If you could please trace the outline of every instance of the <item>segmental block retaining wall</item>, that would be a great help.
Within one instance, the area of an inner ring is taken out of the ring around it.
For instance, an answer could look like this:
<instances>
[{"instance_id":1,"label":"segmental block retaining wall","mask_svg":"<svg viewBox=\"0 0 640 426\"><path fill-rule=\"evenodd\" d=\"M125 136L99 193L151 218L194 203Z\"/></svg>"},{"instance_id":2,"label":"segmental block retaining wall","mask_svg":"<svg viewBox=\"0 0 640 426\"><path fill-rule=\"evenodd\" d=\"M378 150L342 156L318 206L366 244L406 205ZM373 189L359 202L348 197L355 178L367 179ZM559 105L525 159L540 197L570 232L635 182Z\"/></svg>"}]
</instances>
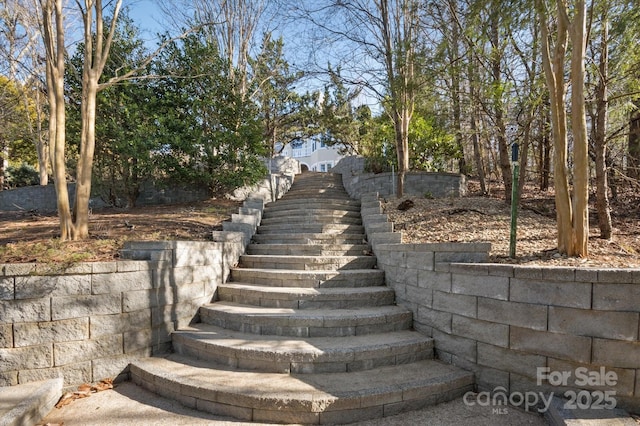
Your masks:
<instances>
[{"instance_id":1,"label":"segmental block retaining wall","mask_svg":"<svg viewBox=\"0 0 640 426\"><path fill-rule=\"evenodd\" d=\"M419 172L410 172L405 174L404 191L405 195L413 195L434 197L438 198L447 197L458 197L466 194L467 189L465 176L461 174L445 173ZM396 185L397 175L392 173L381 173L377 174L369 173L358 174L342 173L342 178L344 187L352 198L359 199L365 194L376 192L383 196L395 195L396 191Z\"/></svg>"},{"instance_id":2,"label":"segmental block retaining wall","mask_svg":"<svg viewBox=\"0 0 640 426\"><path fill-rule=\"evenodd\" d=\"M213 232L213 242L164 241L130 242L121 253L123 260L66 265L28 264L0 264L0 386L8 386L63 376L65 389L74 389L82 383L94 382L107 378L127 378L129 363L135 359L167 352L171 346L171 332L195 320L200 306L212 300L218 286L228 278L231 269L238 261L261 219L264 203L262 199L248 199L229 223L222 224L225 231Z\"/></svg>"},{"instance_id":3,"label":"segmental block retaining wall","mask_svg":"<svg viewBox=\"0 0 640 426\"><path fill-rule=\"evenodd\" d=\"M514 392L551 392L560 397L567 391L588 391L582 396L594 404L603 391L612 392L618 406L640 413L640 269L606 269L559 267L542 267L487 263L490 244L402 244L401 233L392 233L393 224L385 221L377 194L362 196L363 221L377 259L378 268L384 270L387 284L395 289L398 303L412 310L416 329L434 338L437 356L443 360L474 372L479 390ZM565 379L556 380L559 376L548 377L554 374L565 374ZM607 374L615 379L604 382Z\"/></svg>"}]
</instances>

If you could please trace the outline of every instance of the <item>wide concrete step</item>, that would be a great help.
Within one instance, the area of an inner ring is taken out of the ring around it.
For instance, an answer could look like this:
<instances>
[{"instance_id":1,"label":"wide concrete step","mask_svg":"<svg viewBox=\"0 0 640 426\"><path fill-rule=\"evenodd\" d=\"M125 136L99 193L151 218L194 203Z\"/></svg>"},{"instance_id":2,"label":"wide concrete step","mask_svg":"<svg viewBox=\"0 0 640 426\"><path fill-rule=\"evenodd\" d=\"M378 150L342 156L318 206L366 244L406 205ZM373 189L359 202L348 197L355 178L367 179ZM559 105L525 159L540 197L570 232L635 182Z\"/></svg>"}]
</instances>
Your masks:
<instances>
[{"instance_id":1,"label":"wide concrete step","mask_svg":"<svg viewBox=\"0 0 640 426\"><path fill-rule=\"evenodd\" d=\"M258 227L257 234L302 233L324 233L331 234L354 233L364 234L364 226L360 225L346 224L306 224L290 224L262 225Z\"/></svg>"},{"instance_id":2,"label":"wide concrete step","mask_svg":"<svg viewBox=\"0 0 640 426\"><path fill-rule=\"evenodd\" d=\"M374 269L329 271L296 271L272 269L240 268L231 268L231 277L230 281L277 287L325 288L346 287L385 286L385 271Z\"/></svg>"},{"instance_id":3,"label":"wide concrete step","mask_svg":"<svg viewBox=\"0 0 640 426\"><path fill-rule=\"evenodd\" d=\"M269 335L307 337L336 337L353 336L387 332L410 329L412 322L412 312L400 306L367 307L350 309L309 309L267 308L238 304L230 302L217 302L201 306L199 310L199 316L202 323L210 324L230 330L239 331L261 335Z\"/></svg>"},{"instance_id":4,"label":"wide concrete step","mask_svg":"<svg viewBox=\"0 0 640 426\"><path fill-rule=\"evenodd\" d=\"M336 209L353 211L359 213L361 205L359 201L350 199L346 200L342 199L338 200L330 199L309 197L304 199L280 199L273 203L270 203L265 206L264 213L266 215L276 211L288 211L295 210L300 211L308 208L333 210Z\"/></svg>"},{"instance_id":5,"label":"wide concrete step","mask_svg":"<svg viewBox=\"0 0 640 426\"><path fill-rule=\"evenodd\" d=\"M165 358L147 358L135 361L130 365L133 382L163 396L173 398L190 407L220 415L231 416L244 421L309 424L339 424L384 417L454 399L461 396L473 388L473 374L435 360L427 360L408 365L388 366L361 372L306 374L288 374L244 372L233 369L212 368L209 362L173 354Z\"/></svg>"},{"instance_id":6,"label":"wide concrete step","mask_svg":"<svg viewBox=\"0 0 640 426\"><path fill-rule=\"evenodd\" d=\"M310 224L316 225L321 224L358 225L362 225L362 220L360 216L354 217L331 215L299 215L293 213L289 216L284 216L263 218L261 222L260 226L284 225L295 226Z\"/></svg>"},{"instance_id":7,"label":"wide concrete step","mask_svg":"<svg viewBox=\"0 0 640 426\"><path fill-rule=\"evenodd\" d=\"M350 201L351 199L348 194L344 193L335 192L331 192L313 191L303 190L305 191L299 191L289 192L281 197L280 200L284 201L318 199L319 203L323 200L330 201Z\"/></svg>"},{"instance_id":8,"label":"wide concrete step","mask_svg":"<svg viewBox=\"0 0 640 426\"><path fill-rule=\"evenodd\" d=\"M395 302L395 293L393 289L385 286L364 287L320 288L275 287L233 282L220 285L217 290L217 300L256 306L297 309L312 309L329 308L342 309L390 305Z\"/></svg>"},{"instance_id":9,"label":"wide concrete step","mask_svg":"<svg viewBox=\"0 0 640 426\"><path fill-rule=\"evenodd\" d=\"M376 267L376 258L372 256L309 256L287 255L241 255L239 262L239 266L249 268L277 269L300 270L339 270L370 269Z\"/></svg>"},{"instance_id":10,"label":"wide concrete step","mask_svg":"<svg viewBox=\"0 0 640 426\"><path fill-rule=\"evenodd\" d=\"M251 241L256 244L303 244L307 245L336 244L367 244L366 238L363 233L350 233L334 234L312 233L271 233L267 234L254 234Z\"/></svg>"},{"instance_id":11,"label":"wide concrete step","mask_svg":"<svg viewBox=\"0 0 640 426\"><path fill-rule=\"evenodd\" d=\"M333 217L340 218L344 217L359 218L361 217L360 211L336 208L329 208L332 206L328 206L324 208L319 208L308 206L308 208L302 209L298 208L298 207L286 210L283 209L270 211L265 211L262 216L263 219L269 219L283 217L289 218L294 217Z\"/></svg>"},{"instance_id":12,"label":"wide concrete step","mask_svg":"<svg viewBox=\"0 0 640 426\"><path fill-rule=\"evenodd\" d=\"M300 338L277 336L264 337L246 333L232 331L206 324L196 324L185 329L172 333L174 352L194 357L227 367L272 373L297 374L330 373L348 372L368 370L387 365L399 365L433 358L433 340L414 331L399 331L390 333L336 338L319 337L315 338Z\"/></svg>"},{"instance_id":13,"label":"wide concrete step","mask_svg":"<svg viewBox=\"0 0 640 426\"><path fill-rule=\"evenodd\" d=\"M247 253L253 255L291 255L314 256L347 256L368 255L372 254L370 245L366 244L254 244L247 245Z\"/></svg>"}]
</instances>

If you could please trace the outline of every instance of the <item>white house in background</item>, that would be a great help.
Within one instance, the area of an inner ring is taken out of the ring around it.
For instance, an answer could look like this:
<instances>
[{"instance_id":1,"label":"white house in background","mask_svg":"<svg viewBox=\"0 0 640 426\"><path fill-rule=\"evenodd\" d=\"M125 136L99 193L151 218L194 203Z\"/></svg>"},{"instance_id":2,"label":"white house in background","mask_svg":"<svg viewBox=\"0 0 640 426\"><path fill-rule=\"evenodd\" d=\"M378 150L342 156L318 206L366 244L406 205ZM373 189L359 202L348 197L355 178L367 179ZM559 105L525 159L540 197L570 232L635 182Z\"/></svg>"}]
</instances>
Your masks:
<instances>
[{"instance_id":1,"label":"white house in background","mask_svg":"<svg viewBox=\"0 0 640 426\"><path fill-rule=\"evenodd\" d=\"M329 172L343 156L339 152L343 145L328 146L319 137L303 140L299 140L289 143L280 154L287 157L292 157L300 162L302 170L325 172ZM276 153L281 147L281 145L276 144Z\"/></svg>"}]
</instances>

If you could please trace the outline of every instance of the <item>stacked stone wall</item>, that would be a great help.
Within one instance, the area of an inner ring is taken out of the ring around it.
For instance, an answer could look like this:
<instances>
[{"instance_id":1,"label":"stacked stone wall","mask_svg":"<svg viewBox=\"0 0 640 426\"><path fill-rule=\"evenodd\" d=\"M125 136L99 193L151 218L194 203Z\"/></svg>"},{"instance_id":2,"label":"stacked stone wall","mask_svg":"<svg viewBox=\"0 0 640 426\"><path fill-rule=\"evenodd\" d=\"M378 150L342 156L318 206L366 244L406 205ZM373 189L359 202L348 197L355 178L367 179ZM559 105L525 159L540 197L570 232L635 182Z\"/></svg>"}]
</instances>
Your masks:
<instances>
[{"instance_id":1,"label":"stacked stone wall","mask_svg":"<svg viewBox=\"0 0 640 426\"><path fill-rule=\"evenodd\" d=\"M416 329L434 338L437 355L440 359L475 372L479 390L504 392L509 394L551 392L559 396L587 390L582 396L594 404L604 391L612 392L617 405L640 413L640 270L528 266L487 263L490 244L439 243L435 244L402 244L401 233L391 232L394 224L387 222L376 193L362 197L363 219L378 262L378 268L384 270L387 284L395 289L398 303L412 310ZM602 380L606 374L616 379L600 385L583 384L586 374ZM565 375L566 379L553 386L548 376L555 373Z\"/></svg>"}]
</instances>

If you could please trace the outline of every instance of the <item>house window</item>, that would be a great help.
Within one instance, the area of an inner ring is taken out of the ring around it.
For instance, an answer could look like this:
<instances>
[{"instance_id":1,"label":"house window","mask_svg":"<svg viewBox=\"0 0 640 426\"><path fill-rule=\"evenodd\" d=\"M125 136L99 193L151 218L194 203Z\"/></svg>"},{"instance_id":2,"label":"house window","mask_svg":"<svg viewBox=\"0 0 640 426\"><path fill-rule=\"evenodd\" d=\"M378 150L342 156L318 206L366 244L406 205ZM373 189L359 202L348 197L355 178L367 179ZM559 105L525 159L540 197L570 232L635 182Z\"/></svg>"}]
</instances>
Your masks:
<instances>
[{"instance_id":1,"label":"house window","mask_svg":"<svg viewBox=\"0 0 640 426\"><path fill-rule=\"evenodd\" d=\"M320 167L321 172L325 172L327 171L326 166L326 164L321 164Z\"/></svg>"}]
</instances>

